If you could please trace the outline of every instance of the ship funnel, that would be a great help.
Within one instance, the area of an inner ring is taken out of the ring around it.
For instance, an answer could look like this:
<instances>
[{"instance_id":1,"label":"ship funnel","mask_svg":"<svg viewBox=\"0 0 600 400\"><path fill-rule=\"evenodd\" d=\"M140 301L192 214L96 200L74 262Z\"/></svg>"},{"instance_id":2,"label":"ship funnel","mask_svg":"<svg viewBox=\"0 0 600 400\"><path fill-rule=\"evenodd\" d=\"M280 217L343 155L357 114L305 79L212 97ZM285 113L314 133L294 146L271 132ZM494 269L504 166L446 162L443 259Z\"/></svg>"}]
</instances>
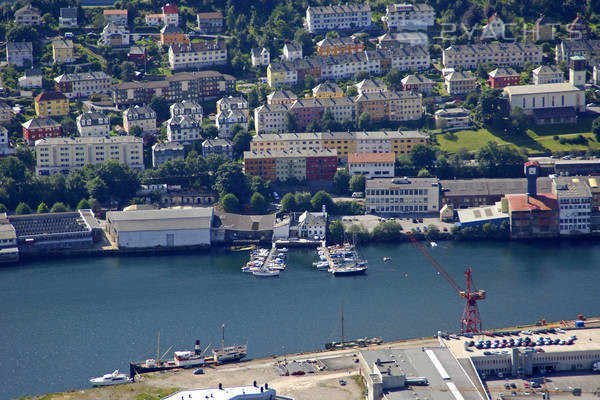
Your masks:
<instances>
[{"instance_id":1,"label":"ship funnel","mask_svg":"<svg viewBox=\"0 0 600 400\"><path fill-rule=\"evenodd\" d=\"M195 355L200 355L201 353L200 344L200 340L196 340L195 342L194 351Z\"/></svg>"}]
</instances>

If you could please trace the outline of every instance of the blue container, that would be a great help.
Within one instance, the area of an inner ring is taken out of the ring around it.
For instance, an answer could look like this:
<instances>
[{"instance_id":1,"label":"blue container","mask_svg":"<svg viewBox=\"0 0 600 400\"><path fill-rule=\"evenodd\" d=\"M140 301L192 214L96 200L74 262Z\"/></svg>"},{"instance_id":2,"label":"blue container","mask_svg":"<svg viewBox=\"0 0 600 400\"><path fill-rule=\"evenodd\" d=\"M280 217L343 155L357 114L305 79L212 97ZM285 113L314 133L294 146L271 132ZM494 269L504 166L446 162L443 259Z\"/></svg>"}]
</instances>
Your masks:
<instances>
[{"instance_id":1,"label":"blue container","mask_svg":"<svg viewBox=\"0 0 600 400\"><path fill-rule=\"evenodd\" d=\"M578 328L583 328L585 326L585 322L582 320L576 320L575 323L575 327Z\"/></svg>"}]
</instances>

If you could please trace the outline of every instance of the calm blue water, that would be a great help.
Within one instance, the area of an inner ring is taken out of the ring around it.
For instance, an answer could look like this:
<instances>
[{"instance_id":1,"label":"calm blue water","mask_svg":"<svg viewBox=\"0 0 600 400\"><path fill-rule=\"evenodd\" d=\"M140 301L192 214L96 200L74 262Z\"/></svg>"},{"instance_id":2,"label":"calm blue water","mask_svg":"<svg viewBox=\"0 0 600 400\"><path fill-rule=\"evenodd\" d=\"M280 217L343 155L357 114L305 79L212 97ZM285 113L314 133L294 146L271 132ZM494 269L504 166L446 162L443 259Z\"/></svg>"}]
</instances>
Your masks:
<instances>
[{"instance_id":1,"label":"calm blue water","mask_svg":"<svg viewBox=\"0 0 600 400\"><path fill-rule=\"evenodd\" d=\"M191 349L196 338L204 345L220 345L221 323L226 324L226 342L230 344L248 343L250 358L282 353L321 349L325 341L338 338L340 333L340 305L344 303L346 337L381 336L386 340L432 335L438 329L457 331L464 304L450 286L409 243L363 247L361 252L370 262L369 275L361 277L335 277L312 268L314 249L291 250L288 269L278 279L256 278L239 272L241 264L247 260L247 253L234 253L217 250L207 253L151 257L78 258L67 260L37 261L0 269L0 372L1 382L0 399L89 387L87 379L117 369L128 371L128 361L155 358L157 333L161 332L161 350L173 345L173 350ZM486 290L489 298L479 304L485 329L546 320L572 319L578 314L597 315L600 296L597 271L600 258L600 245L589 243L465 243L441 242L431 252L460 285L464 284L463 273L467 265L472 267L478 287ZM383 256L392 257L392 262L382 263Z\"/></svg>"}]
</instances>

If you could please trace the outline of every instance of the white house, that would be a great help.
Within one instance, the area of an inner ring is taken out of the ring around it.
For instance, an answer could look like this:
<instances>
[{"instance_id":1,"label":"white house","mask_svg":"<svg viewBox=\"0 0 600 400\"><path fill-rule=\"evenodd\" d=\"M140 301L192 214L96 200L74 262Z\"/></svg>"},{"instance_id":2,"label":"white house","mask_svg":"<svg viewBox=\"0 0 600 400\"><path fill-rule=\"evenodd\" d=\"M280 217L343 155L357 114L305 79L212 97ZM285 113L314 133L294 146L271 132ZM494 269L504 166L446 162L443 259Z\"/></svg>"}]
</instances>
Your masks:
<instances>
[{"instance_id":1,"label":"white house","mask_svg":"<svg viewBox=\"0 0 600 400\"><path fill-rule=\"evenodd\" d=\"M327 219L327 214L325 211L321 212L314 212L304 211L299 217L297 226L298 230L298 236L310 238L317 237L320 239L324 239L326 237Z\"/></svg>"},{"instance_id":2,"label":"white house","mask_svg":"<svg viewBox=\"0 0 600 400\"><path fill-rule=\"evenodd\" d=\"M537 85L539 84L560 83L564 83L564 75L562 71L558 67L554 65L544 65L532 70L532 76L533 84Z\"/></svg>"},{"instance_id":3,"label":"white house","mask_svg":"<svg viewBox=\"0 0 600 400\"><path fill-rule=\"evenodd\" d=\"M505 29L505 25L503 20L495 12L489 19L487 24L482 29L481 39L498 40L502 40L504 37Z\"/></svg>"},{"instance_id":4,"label":"white house","mask_svg":"<svg viewBox=\"0 0 600 400\"><path fill-rule=\"evenodd\" d=\"M253 48L251 51L251 58L252 64L254 67L263 66L267 66L270 62L270 54L269 50L263 47L262 49L258 48Z\"/></svg>"},{"instance_id":5,"label":"white house","mask_svg":"<svg viewBox=\"0 0 600 400\"><path fill-rule=\"evenodd\" d=\"M102 32L98 41L98 45L113 46L128 46L130 43L130 33L127 27L120 25L116 25L113 23L108 23L104 28Z\"/></svg>"},{"instance_id":6,"label":"white house","mask_svg":"<svg viewBox=\"0 0 600 400\"><path fill-rule=\"evenodd\" d=\"M109 118L102 113L94 111L89 111L91 112L86 112L78 116L76 119L77 128L79 133L81 137L90 136L108 136L110 132L110 127Z\"/></svg>"},{"instance_id":7,"label":"white house","mask_svg":"<svg viewBox=\"0 0 600 400\"><path fill-rule=\"evenodd\" d=\"M387 178L394 177L395 154L392 152L386 152L382 153L352 153L348 154L348 166L350 175L364 175L367 179L372 178Z\"/></svg>"},{"instance_id":8,"label":"white house","mask_svg":"<svg viewBox=\"0 0 600 400\"><path fill-rule=\"evenodd\" d=\"M59 25L61 27L77 27L78 25L77 8L60 8Z\"/></svg>"},{"instance_id":9,"label":"white house","mask_svg":"<svg viewBox=\"0 0 600 400\"><path fill-rule=\"evenodd\" d=\"M219 131L219 137L224 138L231 138L233 134L232 130L234 125L239 124L244 130L248 130L248 116L243 112L239 110L229 110L218 114L216 120L216 124Z\"/></svg>"},{"instance_id":10,"label":"white house","mask_svg":"<svg viewBox=\"0 0 600 400\"><path fill-rule=\"evenodd\" d=\"M25 74L21 77L18 78L18 82L19 88L24 89L42 88L42 79L43 75L40 69L33 68L25 71Z\"/></svg>"},{"instance_id":11,"label":"white house","mask_svg":"<svg viewBox=\"0 0 600 400\"><path fill-rule=\"evenodd\" d=\"M5 127L1 126L0 127L0 156L4 156L11 155L15 152L14 151L10 146L8 131Z\"/></svg>"},{"instance_id":12,"label":"white house","mask_svg":"<svg viewBox=\"0 0 600 400\"><path fill-rule=\"evenodd\" d=\"M297 59L301 59L303 56L302 50L302 46L300 44L294 43L286 43L283 48L283 59L286 61L292 61Z\"/></svg>"},{"instance_id":13,"label":"white house","mask_svg":"<svg viewBox=\"0 0 600 400\"><path fill-rule=\"evenodd\" d=\"M201 122L203 118L203 109L201 105L197 101L193 100L183 100L183 101L175 103L170 106L170 111L171 117L178 116L186 115Z\"/></svg>"},{"instance_id":14,"label":"white house","mask_svg":"<svg viewBox=\"0 0 600 400\"><path fill-rule=\"evenodd\" d=\"M176 115L167 121L167 140L170 142L180 142L178 143L190 142L200 139L202 130L200 121L188 115Z\"/></svg>"},{"instance_id":15,"label":"white house","mask_svg":"<svg viewBox=\"0 0 600 400\"><path fill-rule=\"evenodd\" d=\"M117 243L119 248L161 248L195 246L211 246L211 231L213 215L213 208L195 207L194 208L147 210L141 210L106 212L107 230L112 240Z\"/></svg>"}]
</instances>

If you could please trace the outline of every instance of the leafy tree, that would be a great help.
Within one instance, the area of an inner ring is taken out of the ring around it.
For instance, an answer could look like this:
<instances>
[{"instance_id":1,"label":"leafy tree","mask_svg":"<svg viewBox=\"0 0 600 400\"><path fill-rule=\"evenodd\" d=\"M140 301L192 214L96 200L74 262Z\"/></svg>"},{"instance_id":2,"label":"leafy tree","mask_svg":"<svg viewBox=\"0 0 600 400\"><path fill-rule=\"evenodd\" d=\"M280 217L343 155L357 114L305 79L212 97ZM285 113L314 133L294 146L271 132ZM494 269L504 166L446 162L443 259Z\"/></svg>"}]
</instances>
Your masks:
<instances>
[{"instance_id":1,"label":"leafy tree","mask_svg":"<svg viewBox=\"0 0 600 400\"><path fill-rule=\"evenodd\" d=\"M366 179L364 175L360 174L356 174L358 175L353 175L349 182L350 192L364 192L365 190Z\"/></svg>"},{"instance_id":2,"label":"leafy tree","mask_svg":"<svg viewBox=\"0 0 600 400\"><path fill-rule=\"evenodd\" d=\"M138 125L135 125L129 128L129 134L132 136L138 137L142 137L143 135L143 131L142 127Z\"/></svg>"},{"instance_id":3,"label":"leafy tree","mask_svg":"<svg viewBox=\"0 0 600 400\"><path fill-rule=\"evenodd\" d=\"M18 146L15 151L15 155L19 161L23 164L23 168L26 168L30 170L34 169L36 164L36 160L33 148L28 146Z\"/></svg>"},{"instance_id":4,"label":"leafy tree","mask_svg":"<svg viewBox=\"0 0 600 400\"><path fill-rule=\"evenodd\" d=\"M305 89L310 90L316 86L317 86L317 82L313 76L311 75L306 75L304 82L304 85Z\"/></svg>"},{"instance_id":5,"label":"leafy tree","mask_svg":"<svg viewBox=\"0 0 600 400\"><path fill-rule=\"evenodd\" d=\"M120 64L121 73L121 79L125 81L130 81L134 80L135 76L135 67L136 67L134 63L130 61L125 61Z\"/></svg>"},{"instance_id":6,"label":"leafy tree","mask_svg":"<svg viewBox=\"0 0 600 400\"><path fill-rule=\"evenodd\" d=\"M428 169L427 168L424 168L420 169L417 176L420 177L432 177L432 175Z\"/></svg>"},{"instance_id":7,"label":"leafy tree","mask_svg":"<svg viewBox=\"0 0 600 400\"><path fill-rule=\"evenodd\" d=\"M17 206L15 210L15 214L19 215L30 214L32 213L32 211L30 207L24 202L20 202Z\"/></svg>"},{"instance_id":8,"label":"leafy tree","mask_svg":"<svg viewBox=\"0 0 600 400\"><path fill-rule=\"evenodd\" d=\"M254 193L255 192L259 193L267 199L271 197L271 188L270 181L265 181L259 176L253 176L250 181L250 191Z\"/></svg>"},{"instance_id":9,"label":"leafy tree","mask_svg":"<svg viewBox=\"0 0 600 400\"><path fill-rule=\"evenodd\" d=\"M20 42L24 41L29 42L35 42L38 38L38 34L35 29L30 26L21 24L22 25L17 25L10 29L6 33L6 42Z\"/></svg>"},{"instance_id":10,"label":"leafy tree","mask_svg":"<svg viewBox=\"0 0 600 400\"><path fill-rule=\"evenodd\" d=\"M294 195L291 193L286 193L281 200L281 207L282 211L295 211L297 207Z\"/></svg>"},{"instance_id":11,"label":"leafy tree","mask_svg":"<svg viewBox=\"0 0 600 400\"><path fill-rule=\"evenodd\" d=\"M353 97L357 96L358 94L358 89L354 86L348 86L346 89L346 96Z\"/></svg>"},{"instance_id":12,"label":"leafy tree","mask_svg":"<svg viewBox=\"0 0 600 400\"><path fill-rule=\"evenodd\" d=\"M435 150L429 146L418 144L412 148L409 154L410 159L412 164L419 169L428 167L433 165L433 164L436 159Z\"/></svg>"},{"instance_id":13,"label":"leafy tree","mask_svg":"<svg viewBox=\"0 0 600 400\"><path fill-rule=\"evenodd\" d=\"M79 203L77 204L76 209L78 210L85 209L89 209L91 208L90 204L87 199L81 199Z\"/></svg>"},{"instance_id":14,"label":"leafy tree","mask_svg":"<svg viewBox=\"0 0 600 400\"><path fill-rule=\"evenodd\" d=\"M499 111L500 109L500 97L501 91L498 89L491 89L489 88L482 91L479 97L478 103L475 109L475 115L476 119L484 123L495 123L499 121L502 116Z\"/></svg>"},{"instance_id":15,"label":"leafy tree","mask_svg":"<svg viewBox=\"0 0 600 400\"><path fill-rule=\"evenodd\" d=\"M140 183L138 174L128 166L124 164L119 164L118 161L111 159L100 165L96 169L97 176L101 178L110 189L109 194L114 197L122 201L128 200L135 195ZM101 200L103 199L92 194L92 196Z\"/></svg>"},{"instance_id":16,"label":"leafy tree","mask_svg":"<svg viewBox=\"0 0 600 400\"><path fill-rule=\"evenodd\" d=\"M312 209L316 211L321 211L323 205L325 205L328 212L331 212L334 208L334 203L330 195L324 190L319 191L312 197L311 202Z\"/></svg>"},{"instance_id":17,"label":"leafy tree","mask_svg":"<svg viewBox=\"0 0 600 400\"><path fill-rule=\"evenodd\" d=\"M369 112L365 111L359 116L359 129L363 130L367 130L371 128L371 116Z\"/></svg>"},{"instance_id":18,"label":"leafy tree","mask_svg":"<svg viewBox=\"0 0 600 400\"><path fill-rule=\"evenodd\" d=\"M170 113L169 105L165 97L161 96L156 96L155 94L152 98L150 102L150 107L156 112L158 120L164 121L170 118Z\"/></svg>"},{"instance_id":19,"label":"leafy tree","mask_svg":"<svg viewBox=\"0 0 600 400\"><path fill-rule=\"evenodd\" d=\"M248 187L246 177L242 171L241 165L233 162L226 162L217 168L215 184L213 185L213 189L219 192L222 196L228 193L231 193L235 195L239 198L245 197L248 193Z\"/></svg>"},{"instance_id":20,"label":"leafy tree","mask_svg":"<svg viewBox=\"0 0 600 400\"><path fill-rule=\"evenodd\" d=\"M239 200L234 194L228 193L223 196L221 200L221 204L224 210L224 211L232 213L237 212L239 208Z\"/></svg>"},{"instance_id":21,"label":"leafy tree","mask_svg":"<svg viewBox=\"0 0 600 400\"><path fill-rule=\"evenodd\" d=\"M330 238L332 242L340 244L343 243L344 239L344 226L341 221L337 220L329 224L329 238Z\"/></svg>"},{"instance_id":22,"label":"leafy tree","mask_svg":"<svg viewBox=\"0 0 600 400\"><path fill-rule=\"evenodd\" d=\"M203 127L203 137L207 139L217 138L218 134L218 128L213 124L208 124L204 126Z\"/></svg>"},{"instance_id":23,"label":"leafy tree","mask_svg":"<svg viewBox=\"0 0 600 400\"><path fill-rule=\"evenodd\" d=\"M258 193L259 192L254 192L250 200L250 206L253 211L257 213L262 214L266 212L267 208L267 202L262 194Z\"/></svg>"},{"instance_id":24,"label":"leafy tree","mask_svg":"<svg viewBox=\"0 0 600 400\"><path fill-rule=\"evenodd\" d=\"M108 187L104 181L99 177L97 176L87 183L87 189L91 196L96 199L102 202L106 200L109 196Z\"/></svg>"},{"instance_id":25,"label":"leafy tree","mask_svg":"<svg viewBox=\"0 0 600 400\"><path fill-rule=\"evenodd\" d=\"M398 222L392 221L385 221L380 223L373 229L373 233L372 235L374 240L385 241L397 241L403 235L401 226Z\"/></svg>"},{"instance_id":26,"label":"leafy tree","mask_svg":"<svg viewBox=\"0 0 600 400\"><path fill-rule=\"evenodd\" d=\"M0 213L4 213L8 212L8 210L6 206L4 204L0 203Z\"/></svg>"},{"instance_id":27,"label":"leafy tree","mask_svg":"<svg viewBox=\"0 0 600 400\"><path fill-rule=\"evenodd\" d=\"M86 178L82 170L74 170L69 173L65 180L65 189L64 198L69 204L73 205L80 199L87 198L89 195L86 185Z\"/></svg>"},{"instance_id":28,"label":"leafy tree","mask_svg":"<svg viewBox=\"0 0 600 400\"><path fill-rule=\"evenodd\" d=\"M49 213L50 211L49 207L43 202L42 202L38 205L37 210L37 212L38 214Z\"/></svg>"},{"instance_id":29,"label":"leafy tree","mask_svg":"<svg viewBox=\"0 0 600 400\"><path fill-rule=\"evenodd\" d=\"M298 129L298 125L295 116L290 112L286 112L284 119L285 127L287 132L296 132Z\"/></svg>"},{"instance_id":30,"label":"leafy tree","mask_svg":"<svg viewBox=\"0 0 600 400\"><path fill-rule=\"evenodd\" d=\"M397 68L393 68L386 74L384 78L384 82L387 84L390 89L395 90L400 90L402 87L402 83L401 81L403 77L399 70Z\"/></svg>"},{"instance_id":31,"label":"leafy tree","mask_svg":"<svg viewBox=\"0 0 600 400\"><path fill-rule=\"evenodd\" d=\"M61 121L62 133L65 136L75 136L77 133L77 129L76 122L70 117L67 116L63 117Z\"/></svg>"},{"instance_id":32,"label":"leafy tree","mask_svg":"<svg viewBox=\"0 0 600 400\"><path fill-rule=\"evenodd\" d=\"M344 168L345 169L338 169L335 174L333 180L333 184L335 192L339 194L347 194L348 190L350 178L348 170Z\"/></svg>"},{"instance_id":33,"label":"leafy tree","mask_svg":"<svg viewBox=\"0 0 600 400\"><path fill-rule=\"evenodd\" d=\"M594 119L592 123L592 131L594 134L596 138L596 140L600 142L600 117L598 117Z\"/></svg>"},{"instance_id":34,"label":"leafy tree","mask_svg":"<svg viewBox=\"0 0 600 400\"><path fill-rule=\"evenodd\" d=\"M57 202L55 203L54 203L51 209L51 212L64 212L68 211L68 207L63 203L61 202Z\"/></svg>"},{"instance_id":35,"label":"leafy tree","mask_svg":"<svg viewBox=\"0 0 600 400\"><path fill-rule=\"evenodd\" d=\"M244 152L250 150L250 143L252 140L252 136L247 130L243 130L234 135L232 142L234 154L237 159L242 156Z\"/></svg>"},{"instance_id":36,"label":"leafy tree","mask_svg":"<svg viewBox=\"0 0 600 400\"><path fill-rule=\"evenodd\" d=\"M296 192L294 196L294 198L296 205L296 210L302 212L306 210L310 210L311 208L311 196L309 192Z\"/></svg>"}]
</instances>

